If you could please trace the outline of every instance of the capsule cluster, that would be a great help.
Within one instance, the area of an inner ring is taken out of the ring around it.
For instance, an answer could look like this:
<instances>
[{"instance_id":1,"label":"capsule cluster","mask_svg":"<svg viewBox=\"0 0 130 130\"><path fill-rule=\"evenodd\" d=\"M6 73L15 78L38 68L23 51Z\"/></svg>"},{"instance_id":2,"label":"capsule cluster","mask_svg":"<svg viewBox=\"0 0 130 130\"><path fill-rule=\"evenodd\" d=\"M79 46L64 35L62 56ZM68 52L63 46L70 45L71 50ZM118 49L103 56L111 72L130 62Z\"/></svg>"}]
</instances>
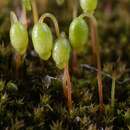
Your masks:
<instances>
[{"instance_id":1,"label":"capsule cluster","mask_svg":"<svg viewBox=\"0 0 130 130\"><path fill-rule=\"evenodd\" d=\"M32 40L34 48L36 52L39 56L40 58L44 60L48 60L52 54L54 56L52 56L56 64L56 65L59 69L63 69L68 63L69 62L70 54L71 49L69 41L65 37L64 35L60 35L55 42L53 46L53 36L50 27L45 23L43 22L42 24L39 20L34 26L32 30ZM20 55L24 55L26 52L28 44L28 35L27 30L22 23L21 23L17 20L13 20L13 23L11 24L10 35L11 43L14 48ZM13 12L13 17L17 18L16 17L16 16Z\"/></svg>"},{"instance_id":2,"label":"capsule cluster","mask_svg":"<svg viewBox=\"0 0 130 130\"><path fill-rule=\"evenodd\" d=\"M88 26L84 19L81 17L76 17L71 23L69 29L69 41L66 37L62 35L59 36L53 46L53 38L54 40L50 27L44 22L40 22L40 21L35 24L32 31L32 40L34 48L39 57L44 60L47 60L52 56L56 64L56 65L59 69L63 69L69 62L71 47L79 53L81 53L85 51L86 50L86 46L88 39ZM28 35L27 30L22 23L21 23L17 20L11 24L10 35L10 37L12 45L17 52L21 55L24 55L26 52L28 44ZM97 5L97 0L80 0L80 4L82 9L83 9L84 13L88 12L89 13L95 12L94 11Z\"/></svg>"}]
</instances>

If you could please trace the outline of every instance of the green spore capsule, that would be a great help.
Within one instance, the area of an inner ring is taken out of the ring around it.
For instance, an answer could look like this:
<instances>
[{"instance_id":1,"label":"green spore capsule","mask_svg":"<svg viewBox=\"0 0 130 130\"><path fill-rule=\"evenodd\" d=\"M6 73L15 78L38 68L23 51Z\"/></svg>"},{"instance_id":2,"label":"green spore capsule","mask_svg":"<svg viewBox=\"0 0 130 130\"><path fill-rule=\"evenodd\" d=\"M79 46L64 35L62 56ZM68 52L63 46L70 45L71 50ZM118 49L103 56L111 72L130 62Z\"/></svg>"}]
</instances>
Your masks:
<instances>
[{"instance_id":1,"label":"green spore capsule","mask_svg":"<svg viewBox=\"0 0 130 130\"><path fill-rule=\"evenodd\" d=\"M84 19L80 17L78 17L74 19L70 25L69 32L69 37L71 44L73 48L74 49L79 53L83 52L85 49L86 43L87 45L88 37L88 27Z\"/></svg>"},{"instance_id":2,"label":"green spore capsule","mask_svg":"<svg viewBox=\"0 0 130 130\"><path fill-rule=\"evenodd\" d=\"M34 25L32 33L32 37L33 45L35 50L38 54L40 58L44 60L48 60L50 58L53 45L53 39L51 31L47 24L38 22L38 23Z\"/></svg>"},{"instance_id":3,"label":"green spore capsule","mask_svg":"<svg viewBox=\"0 0 130 130\"><path fill-rule=\"evenodd\" d=\"M55 43L53 51L53 58L56 64L56 66L60 69L62 69L66 66L64 65L68 65L69 60L70 56L70 52L71 48L69 42L66 38L61 36L61 37L58 38Z\"/></svg>"},{"instance_id":4,"label":"green spore capsule","mask_svg":"<svg viewBox=\"0 0 130 130\"><path fill-rule=\"evenodd\" d=\"M97 0L80 0L80 5L84 12L87 13L91 13L92 14L95 10L97 6Z\"/></svg>"},{"instance_id":5,"label":"green spore capsule","mask_svg":"<svg viewBox=\"0 0 130 130\"><path fill-rule=\"evenodd\" d=\"M23 24L18 21L15 21L15 22L11 24L10 35L10 37L11 43L14 48L20 55L24 55L26 51L28 44L28 34L26 29Z\"/></svg>"}]
</instances>

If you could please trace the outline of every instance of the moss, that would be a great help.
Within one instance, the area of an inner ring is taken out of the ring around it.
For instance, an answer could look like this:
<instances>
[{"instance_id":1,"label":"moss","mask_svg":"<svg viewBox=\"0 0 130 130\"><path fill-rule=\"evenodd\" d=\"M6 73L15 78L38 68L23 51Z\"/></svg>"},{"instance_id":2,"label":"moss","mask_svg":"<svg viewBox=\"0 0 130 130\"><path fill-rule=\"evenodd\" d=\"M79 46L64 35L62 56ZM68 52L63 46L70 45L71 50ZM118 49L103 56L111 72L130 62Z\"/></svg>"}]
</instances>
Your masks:
<instances>
[{"instance_id":1,"label":"moss","mask_svg":"<svg viewBox=\"0 0 130 130\"><path fill-rule=\"evenodd\" d=\"M130 89L129 80L130 74L129 70L130 64L130 49L129 40L130 30L129 10L130 2L121 0L115 4L115 1L107 2L102 0L99 5L96 14L96 16L99 22L99 40L101 44L101 53L103 77L104 105L105 111L101 114L98 109L99 107L96 73L96 68L92 64L92 54L90 45L89 43L88 49L84 56L79 56L78 61L79 73L74 73L70 67L71 76L73 88L72 90L73 104L73 108L71 113L68 112L62 86L62 80L63 72L57 69L52 58L47 62L41 61L37 55L36 55L31 46L32 42L29 40L30 44L23 65L21 66L19 76L16 74L15 65L14 51L10 45L8 32L10 26L8 17L10 10L14 10L11 5L5 6L2 10L6 9L6 11L2 11L0 18L0 89L0 129L2 130L6 129L17 130L65 130L89 130L103 127L104 129L109 130L122 129L127 130L129 126ZM68 31L69 23L72 18L69 8L66 1L64 6L57 7L56 2L51 2L47 7L51 12L55 12L57 17L60 9L65 16L58 17L63 29ZM116 92L115 97L116 99L114 112L112 111L110 103L111 83L112 81L111 76L115 70L118 76L116 83ZM29 30L30 32L33 25L31 22ZM39 6L39 11L43 8ZM82 65L87 65L86 67Z\"/></svg>"}]
</instances>

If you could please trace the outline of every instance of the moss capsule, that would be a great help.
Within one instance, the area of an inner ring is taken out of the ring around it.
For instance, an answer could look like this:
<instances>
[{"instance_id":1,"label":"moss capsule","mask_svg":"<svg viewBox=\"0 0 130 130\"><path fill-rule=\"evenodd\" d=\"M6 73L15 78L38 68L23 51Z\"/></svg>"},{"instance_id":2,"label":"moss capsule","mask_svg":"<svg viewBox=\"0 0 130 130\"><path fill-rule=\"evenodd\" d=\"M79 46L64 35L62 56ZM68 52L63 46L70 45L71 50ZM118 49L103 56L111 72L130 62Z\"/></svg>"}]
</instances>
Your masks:
<instances>
[{"instance_id":1,"label":"moss capsule","mask_svg":"<svg viewBox=\"0 0 130 130\"><path fill-rule=\"evenodd\" d=\"M32 39L35 51L37 52L40 58L44 60L48 60L50 58L53 44L53 39L51 31L47 24L38 22L38 23L34 25L32 33Z\"/></svg>"},{"instance_id":2,"label":"moss capsule","mask_svg":"<svg viewBox=\"0 0 130 130\"><path fill-rule=\"evenodd\" d=\"M53 53L53 58L56 64L56 66L60 69L62 69L66 66L64 65L68 65L69 60L70 56L70 50L71 50L69 42L66 38L62 37L61 37L57 39L54 46Z\"/></svg>"},{"instance_id":3,"label":"moss capsule","mask_svg":"<svg viewBox=\"0 0 130 130\"><path fill-rule=\"evenodd\" d=\"M80 5L84 12L87 13L85 12L89 13L93 13L97 6L97 0L80 0Z\"/></svg>"},{"instance_id":4,"label":"moss capsule","mask_svg":"<svg viewBox=\"0 0 130 130\"><path fill-rule=\"evenodd\" d=\"M87 42L88 38L88 27L84 19L83 19L79 17L78 17L74 19L70 25L69 32L69 38L72 46L76 51L80 53L81 52L84 50L85 50L85 46Z\"/></svg>"},{"instance_id":5,"label":"moss capsule","mask_svg":"<svg viewBox=\"0 0 130 130\"><path fill-rule=\"evenodd\" d=\"M10 33L10 37L11 43L15 50L21 55L23 55L26 51L28 44L28 34L26 28L25 29L24 25L17 21L18 22L13 23L11 26Z\"/></svg>"}]
</instances>

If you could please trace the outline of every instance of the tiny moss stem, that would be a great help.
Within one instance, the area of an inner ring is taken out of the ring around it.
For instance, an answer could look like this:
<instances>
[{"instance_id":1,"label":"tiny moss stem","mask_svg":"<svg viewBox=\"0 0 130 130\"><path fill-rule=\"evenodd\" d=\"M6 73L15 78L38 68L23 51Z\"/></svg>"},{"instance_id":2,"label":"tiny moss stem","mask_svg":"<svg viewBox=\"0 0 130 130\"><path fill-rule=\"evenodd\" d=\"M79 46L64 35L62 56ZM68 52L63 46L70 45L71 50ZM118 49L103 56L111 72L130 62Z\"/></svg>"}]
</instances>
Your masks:
<instances>
[{"instance_id":1,"label":"tiny moss stem","mask_svg":"<svg viewBox=\"0 0 130 130\"><path fill-rule=\"evenodd\" d=\"M15 55L16 68L16 74L18 77L19 73L20 67L22 63L22 56L17 53Z\"/></svg>"},{"instance_id":2,"label":"tiny moss stem","mask_svg":"<svg viewBox=\"0 0 130 130\"><path fill-rule=\"evenodd\" d=\"M76 50L73 50L73 53L72 58L73 56L72 61L72 66L73 72L78 72L77 57L77 55Z\"/></svg>"},{"instance_id":3,"label":"tiny moss stem","mask_svg":"<svg viewBox=\"0 0 130 130\"><path fill-rule=\"evenodd\" d=\"M48 17L49 18L52 20L55 27L55 29L57 37L60 37L60 31L59 27L58 22L55 16L49 13L47 13L43 14L40 18L39 21L41 24L44 20L44 19Z\"/></svg>"},{"instance_id":4,"label":"tiny moss stem","mask_svg":"<svg viewBox=\"0 0 130 130\"><path fill-rule=\"evenodd\" d=\"M34 23L37 23L38 21L38 17L39 19L38 14L38 10L36 5L36 1L35 0L31 0L32 7L33 17Z\"/></svg>"},{"instance_id":5,"label":"tiny moss stem","mask_svg":"<svg viewBox=\"0 0 130 130\"><path fill-rule=\"evenodd\" d=\"M91 36L92 47L93 55L93 60L94 58L97 66L98 71L97 72L98 87L99 100L100 106L100 111L103 111L103 88L102 81L101 66L100 53L98 40L97 31L97 25L96 18L93 16L89 17L90 19Z\"/></svg>"},{"instance_id":6,"label":"tiny moss stem","mask_svg":"<svg viewBox=\"0 0 130 130\"><path fill-rule=\"evenodd\" d=\"M116 79L114 75L112 77L112 82L111 95L111 106L113 110L115 106L115 91L116 83Z\"/></svg>"},{"instance_id":7,"label":"tiny moss stem","mask_svg":"<svg viewBox=\"0 0 130 130\"><path fill-rule=\"evenodd\" d=\"M67 98L67 104L69 112L71 112L72 108L72 94L71 96L72 90L71 91L72 87L70 79L70 76L68 68L68 65L65 65L64 72L64 78L63 85L65 97Z\"/></svg>"},{"instance_id":8,"label":"tiny moss stem","mask_svg":"<svg viewBox=\"0 0 130 130\"><path fill-rule=\"evenodd\" d=\"M101 67L100 52L99 44L98 42L97 27L97 23L96 18L92 15L94 14L84 13L82 14L78 17L85 18L85 17L89 18L90 22L91 36L91 40L92 44L90 45L92 45L93 59L94 64L98 65L97 66L98 71L97 72L98 88L99 99L100 107L100 111L102 112L104 108L103 103L103 89L102 80Z\"/></svg>"},{"instance_id":9,"label":"tiny moss stem","mask_svg":"<svg viewBox=\"0 0 130 130\"><path fill-rule=\"evenodd\" d=\"M78 9L77 0L73 0L74 4L73 9L73 19L77 17Z\"/></svg>"},{"instance_id":10,"label":"tiny moss stem","mask_svg":"<svg viewBox=\"0 0 130 130\"><path fill-rule=\"evenodd\" d=\"M67 80L66 73L66 69L64 69L63 80L63 90L65 98L67 99L67 94L68 96L67 91L68 87L66 82Z\"/></svg>"},{"instance_id":11,"label":"tiny moss stem","mask_svg":"<svg viewBox=\"0 0 130 130\"><path fill-rule=\"evenodd\" d=\"M72 66L73 72L77 72L78 70L77 59L77 55L76 50L73 50L72 55ZM74 4L73 9L73 19L77 17L78 9L77 0L73 0Z\"/></svg>"},{"instance_id":12,"label":"tiny moss stem","mask_svg":"<svg viewBox=\"0 0 130 130\"><path fill-rule=\"evenodd\" d=\"M27 14L26 9L23 3L22 6L22 21L25 27L27 28L28 26Z\"/></svg>"}]
</instances>

